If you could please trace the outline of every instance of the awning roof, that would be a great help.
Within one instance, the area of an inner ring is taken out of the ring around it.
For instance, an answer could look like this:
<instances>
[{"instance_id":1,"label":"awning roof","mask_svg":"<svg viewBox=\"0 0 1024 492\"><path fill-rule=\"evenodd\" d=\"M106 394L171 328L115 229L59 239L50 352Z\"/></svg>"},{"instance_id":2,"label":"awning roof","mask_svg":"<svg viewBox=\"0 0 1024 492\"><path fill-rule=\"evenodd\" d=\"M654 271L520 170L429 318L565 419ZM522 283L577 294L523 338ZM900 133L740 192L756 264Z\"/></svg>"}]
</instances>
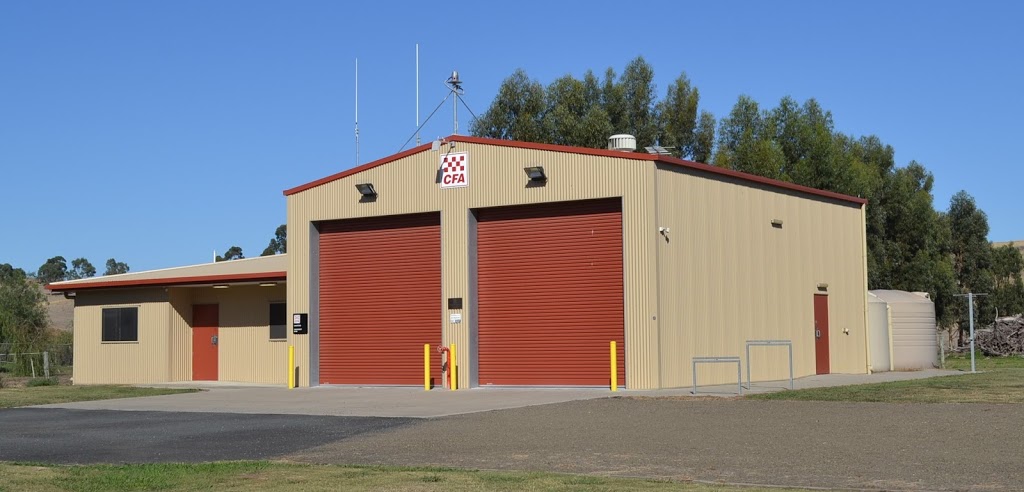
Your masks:
<instances>
[{"instance_id":1,"label":"awning roof","mask_svg":"<svg viewBox=\"0 0 1024 492\"><path fill-rule=\"evenodd\" d=\"M277 255L153 270L51 283L45 288L56 292L126 287L187 285L272 281L285 281L287 276L288 259L286 254Z\"/></svg>"}]
</instances>

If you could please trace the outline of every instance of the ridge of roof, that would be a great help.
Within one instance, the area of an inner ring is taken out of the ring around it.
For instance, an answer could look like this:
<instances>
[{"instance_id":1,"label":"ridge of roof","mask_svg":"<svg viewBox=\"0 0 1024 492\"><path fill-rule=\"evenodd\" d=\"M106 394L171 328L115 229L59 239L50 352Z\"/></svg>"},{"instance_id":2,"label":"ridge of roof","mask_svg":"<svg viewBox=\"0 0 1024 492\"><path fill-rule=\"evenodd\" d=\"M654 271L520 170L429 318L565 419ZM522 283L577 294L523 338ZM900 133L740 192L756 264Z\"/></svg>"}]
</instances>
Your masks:
<instances>
[{"instance_id":1,"label":"ridge of roof","mask_svg":"<svg viewBox=\"0 0 1024 492\"><path fill-rule=\"evenodd\" d=\"M796 184L678 158L667 156L602 149L596 149L553 144L527 142L458 135L450 135L443 140L450 142L458 142L558 152L636 160L660 162L774 187L863 205L867 203L866 199ZM283 195L288 196L392 162L430 149L432 144L428 143L311 182L284 190Z\"/></svg>"}]
</instances>

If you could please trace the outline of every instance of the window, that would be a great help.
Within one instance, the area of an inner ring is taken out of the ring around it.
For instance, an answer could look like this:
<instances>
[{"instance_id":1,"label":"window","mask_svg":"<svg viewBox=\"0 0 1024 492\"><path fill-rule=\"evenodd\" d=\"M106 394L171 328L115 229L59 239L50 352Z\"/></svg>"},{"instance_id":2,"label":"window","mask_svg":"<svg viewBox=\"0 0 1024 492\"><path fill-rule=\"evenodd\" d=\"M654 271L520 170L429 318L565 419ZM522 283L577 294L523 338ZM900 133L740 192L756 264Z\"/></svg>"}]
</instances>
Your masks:
<instances>
[{"instance_id":1,"label":"window","mask_svg":"<svg viewBox=\"0 0 1024 492\"><path fill-rule=\"evenodd\" d=\"M104 308L102 311L102 342L138 342L138 307L125 307L123 308Z\"/></svg>"},{"instance_id":2,"label":"window","mask_svg":"<svg viewBox=\"0 0 1024 492\"><path fill-rule=\"evenodd\" d=\"M270 303L270 340L283 340L287 338L287 314L286 303Z\"/></svg>"}]
</instances>

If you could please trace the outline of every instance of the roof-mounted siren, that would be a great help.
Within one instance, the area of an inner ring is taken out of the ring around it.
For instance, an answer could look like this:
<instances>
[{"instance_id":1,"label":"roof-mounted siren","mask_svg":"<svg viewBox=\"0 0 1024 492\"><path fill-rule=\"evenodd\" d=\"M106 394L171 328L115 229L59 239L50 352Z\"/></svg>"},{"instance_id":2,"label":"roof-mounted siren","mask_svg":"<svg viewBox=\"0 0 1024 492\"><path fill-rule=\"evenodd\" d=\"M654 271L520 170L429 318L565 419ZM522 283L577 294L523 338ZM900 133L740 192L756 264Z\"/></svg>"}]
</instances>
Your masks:
<instances>
[{"instance_id":1,"label":"roof-mounted siren","mask_svg":"<svg viewBox=\"0 0 1024 492\"><path fill-rule=\"evenodd\" d=\"M616 134L608 138L608 149L611 150L626 152L634 152L636 149L636 139L634 136L627 134Z\"/></svg>"}]
</instances>

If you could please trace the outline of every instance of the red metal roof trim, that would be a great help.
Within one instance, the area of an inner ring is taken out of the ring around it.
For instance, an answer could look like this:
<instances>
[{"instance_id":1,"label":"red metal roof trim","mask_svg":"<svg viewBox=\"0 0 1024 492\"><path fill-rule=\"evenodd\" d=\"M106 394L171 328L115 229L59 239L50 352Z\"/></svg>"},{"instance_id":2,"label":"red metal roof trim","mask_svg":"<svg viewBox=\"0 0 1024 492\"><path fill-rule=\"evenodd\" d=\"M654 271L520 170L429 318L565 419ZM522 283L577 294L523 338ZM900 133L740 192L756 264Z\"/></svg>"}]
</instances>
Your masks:
<instances>
[{"instance_id":1,"label":"red metal roof trim","mask_svg":"<svg viewBox=\"0 0 1024 492\"><path fill-rule=\"evenodd\" d=\"M301 192L360 172L374 168L429 149L432 145L428 143L391 156L385 157L369 163L344 171L290 189L284 190L283 194L287 196Z\"/></svg>"},{"instance_id":2,"label":"red metal roof trim","mask_svg":"<svg viewBox=\"0 0 1024 492\"><path fill-rule=\"evenodd\" d=\"M445 138L449 141L557 152L648 161L656 161L729 177L774 187L863 205L867 203L866 199L818 189L705 164L676 158L642 153L586 148L558 145L457 135ZM297 193L370 169L374 168L429 149L431 144L425 144L397 154L293 188L284 191L285 196Z\"/></svg>"},{"instance_id":3,"label":"red metal roof trim","mask_svg":"<svg viewBox=\"0 0 1024 492\"><path fill-rule=\"evenodd\" d=\"M282 271L276 272L266 272L256 273L177 277L153 279L141 279L101 282L86 282L69 285L62 285L46 284L45 289L56 292L109 288L135 287L146 286L169 286L214 283L224 283L258 281L286 280L288 272Z\"/></svg>"}]
</instances>

